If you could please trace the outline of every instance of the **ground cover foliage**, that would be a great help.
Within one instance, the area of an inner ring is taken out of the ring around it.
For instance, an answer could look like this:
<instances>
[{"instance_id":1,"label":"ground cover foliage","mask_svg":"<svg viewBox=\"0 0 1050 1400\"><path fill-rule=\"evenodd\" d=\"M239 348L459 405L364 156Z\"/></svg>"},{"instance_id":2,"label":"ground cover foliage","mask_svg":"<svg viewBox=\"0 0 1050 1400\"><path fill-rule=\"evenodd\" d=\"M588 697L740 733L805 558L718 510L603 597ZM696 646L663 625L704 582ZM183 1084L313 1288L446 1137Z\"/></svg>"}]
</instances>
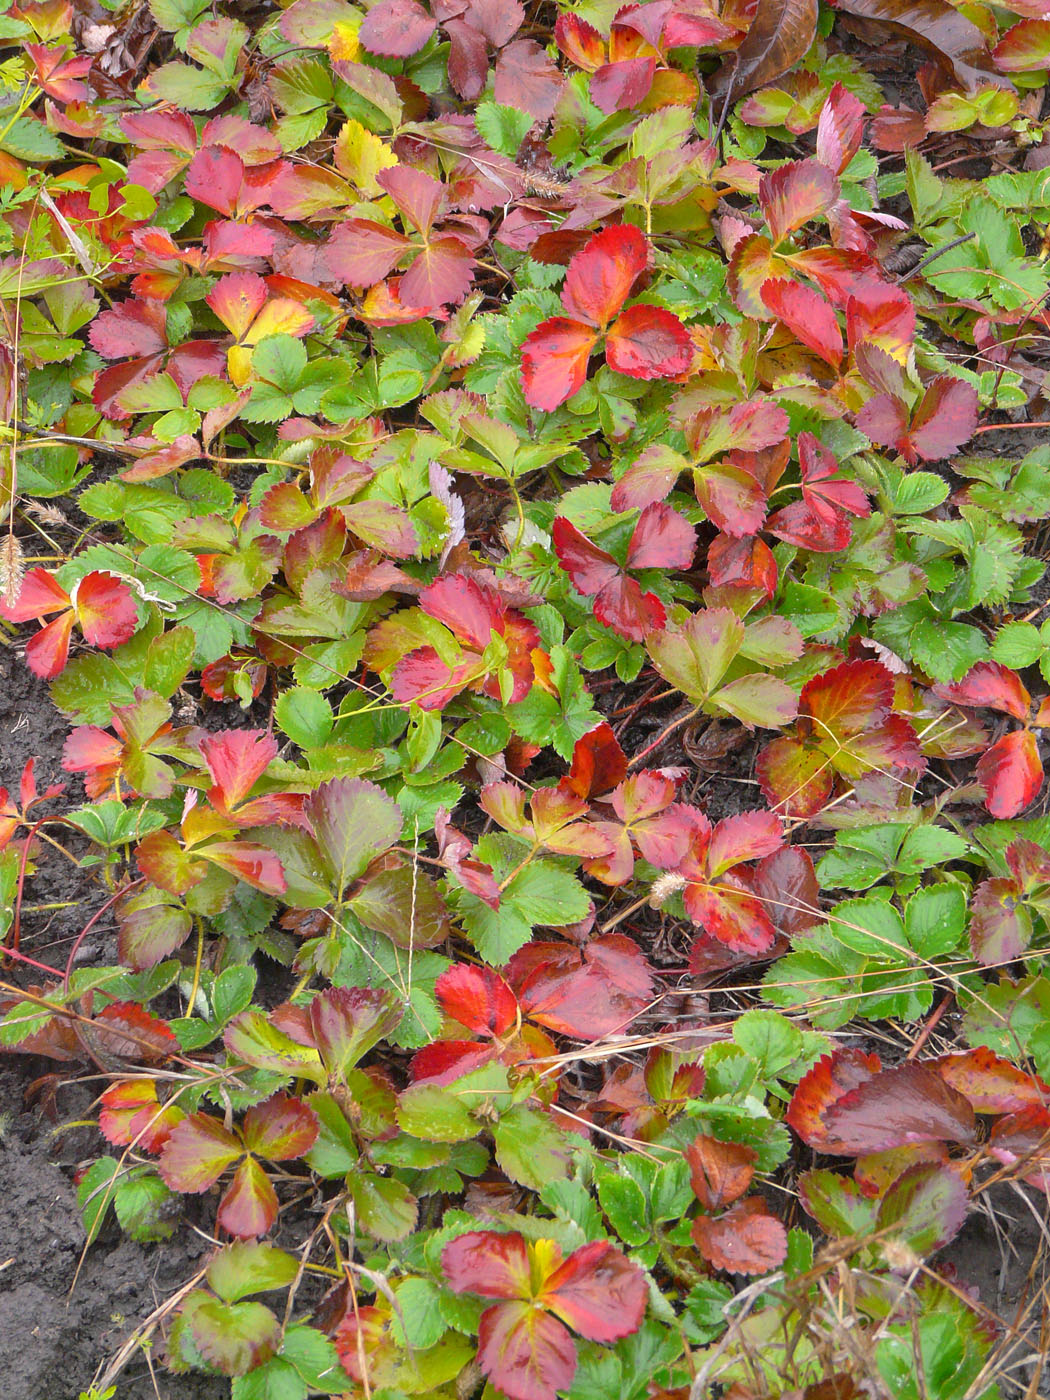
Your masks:
<instances>
[{"instance_id":1,"label":"ground cover foliage","mask_svg":"<svg viewBox=\"0 0 1050 1400\"><path fill-rule=\"evenodd\" d=\"M1050 142L1043 120L1050 24L1046 1L841 0L532 4L511 0L295 0L286 6L167 0L110 8L44 0L0 13L0 393L5 411L2 638L51 689L67 781L46 784L31 761L0 795L5 952L0 1044L53 1062L47 1083L94 1075L100 1148L77 1176L87 1243L114 1229L157 1247L194 1226L215 1243L207 1263L138 1333L174 1373L228 1376L233 1400L299 1400L314 1395L674 1400L1035 1395L1039 1305L1005 1323L937 1255L994 1193L1048 1191L1050 831L1040 745L1050 708L1042 529L1050 510L1050 450L1017 426L1044 416ZM37 936L32 891L66 860L92 881L75 936L55 954ZM100 1361L97 1394L110 1394L134 1346ZM113 931L108 960L79 958L86 937Z\"/></svg>"}]
</instances>

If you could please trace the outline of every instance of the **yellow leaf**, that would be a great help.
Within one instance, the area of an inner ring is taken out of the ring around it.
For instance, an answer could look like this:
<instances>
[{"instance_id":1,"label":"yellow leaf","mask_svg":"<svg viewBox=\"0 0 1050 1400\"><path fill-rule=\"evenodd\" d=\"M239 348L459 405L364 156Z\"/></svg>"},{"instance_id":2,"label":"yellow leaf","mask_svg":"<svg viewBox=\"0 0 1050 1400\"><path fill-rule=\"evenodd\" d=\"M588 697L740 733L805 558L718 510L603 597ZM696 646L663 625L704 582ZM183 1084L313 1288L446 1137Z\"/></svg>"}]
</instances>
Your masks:
<instances>
[{"instance_id":1,"label":"yellow leaf","mask_svg":"<svg viewBox=\"0 0 1050 1400\"><path fill-rule=\"evenodd\" d=\"M250 375L251 367L251 352L248 347L240 345L231 345L227 351L228 371L232 383L239 388L246 383Z\"/></svg>"},{"instance_id":2,"label":"yellow leaf","mask_svg":"<svg viewBox=\"0 0 1050 1400\"><path fill-rule=\"evenodd\" d=\"M297 302L289 298L280 297L266 303L253 322L248 332L242 338L246 345L255 345L264 338L277 334L286 334L296 337L301 337L310 331L314 324L314 317Z\"/></svg>"},{"instance_id":3,"label":"yellow leaf","mask_svg":"<svg viewBox=\"0 0 1050 1400\"><path fill-rule=\"evenodd\" d=\"M334 151L334 161L341 174L363 194L373 196L383 193L375 178L381 171L397 164L397 159L390 148L376 135L354 119L349 119L343 126L336 140Z\"/></svg>"},{"instance_id":4,"label":"yellow leaf","mask_svg":"<svg viewBox=\"0 0 1050 1400\"><path fill-rule=\"evenodd\" d=\"M345 21L339 21L334 25L333 30L328 42L328 48L330 56L333 60L340 60L353 62L358 60L360 49L357 33L357 27Z\"/></svg>"},{"instance_id":5,"label":"yellow leaf","mask_svg":"<svg viewBox=\"0 0 1050 1400\"><path fill-rule=\"evenodd\" d=\"M470 364L478 358L484 348L486 337L485 327L481 324L472 324L455 341L446 354L445 363L448 368L461 368Z\"/></svg>"}]
</instances>

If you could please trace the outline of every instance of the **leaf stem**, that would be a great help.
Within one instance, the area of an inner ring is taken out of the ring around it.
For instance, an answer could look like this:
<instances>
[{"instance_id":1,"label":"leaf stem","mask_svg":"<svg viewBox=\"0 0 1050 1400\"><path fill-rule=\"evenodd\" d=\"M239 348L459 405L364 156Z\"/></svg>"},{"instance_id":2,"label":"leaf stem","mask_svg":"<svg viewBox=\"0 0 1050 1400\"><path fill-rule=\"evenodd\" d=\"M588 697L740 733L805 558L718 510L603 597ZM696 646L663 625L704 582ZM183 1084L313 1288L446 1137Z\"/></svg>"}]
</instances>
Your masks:
<instances>
[{"instance_id":1,"label":"leaf stem","mask_svg":"<svg viewBox=\"0 0 1050 1400\"><path fill-rule=\"evenodd\" d=\"M632 768L647 756L662 745L669 736L700 713L700 706L695 706L686 713L674 719L657 735L656 739L632 758L627 767Z\"/></svg>"},{"instance_id":2,"label":"leaf stem","mask_svg":"<svg viewBox=\"0 0 1050 1400\"><path fill-rule=\"evenodd\" d=\"M902 285L920 272L928 265L948 252L976 238L974 231L953 239L939 248L934 250L921 260L911 269L897 280Z\"/></svg>"}]
</instances>

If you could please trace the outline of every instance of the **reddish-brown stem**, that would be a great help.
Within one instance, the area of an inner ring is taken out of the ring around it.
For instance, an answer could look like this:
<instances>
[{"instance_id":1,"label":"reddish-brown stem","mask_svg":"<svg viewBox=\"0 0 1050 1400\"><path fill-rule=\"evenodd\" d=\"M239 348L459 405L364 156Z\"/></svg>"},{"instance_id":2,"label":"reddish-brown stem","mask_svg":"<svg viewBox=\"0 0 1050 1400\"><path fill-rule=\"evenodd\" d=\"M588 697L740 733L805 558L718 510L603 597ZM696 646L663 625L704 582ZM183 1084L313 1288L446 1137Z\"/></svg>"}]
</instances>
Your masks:
<instances>
[{"instance_id":1,"label":"reddish-brown stem","mask_svg":"<svg viewBox=\"0 0 1050 1400\"><path fill-rule=\"evenodd\" d=\"M38 831L48 822L53 820L62 821L62 818L41 818L28 830L21 856L11 932L11 941L9 950L17 953L20 947L20 919L25 878L33 839Z\"/></svg>"},{"instance_id":2,"label":"reddish-brown stem","mask_svg":"<svg viewBox=\"0 0 1050 1400\"><path fill-rule=\"evenodd\" d=\"M975 429L974 436L990 432L1001 431L1020 430L1050 428L1050 421L1029 422L998 424L986 424Z\"/></svg>"},{"instance_id":3,"label":"reddish-brown stem","mask_svg":"<svg viewBox=\"0 0 1050 1400\"><path fill-rule=\"evenodd\" d=\"M619 718L630 715L647 703L661 697L657 696L660 682L658 681L646 689L640 699L629 705L623 706L611 712L608 718ZM672 695L678 692L672 689L664 693L667 695ZM623 725L618 727L622 729Z\"/></svg>"},{"instance_id":4,"label":"reddish-brown stem","mask_svg":"<svg viewBox=\"0 0 1050 1400\"><path fill-rule=\"evenodd\" d=\"M908 1062L914 1060L926 1043L929 1037L954 1000L954 992L949 991L935 1008L927 1020L915 1042L905 1057Z\"/></svg>"},{"instance_id":5,"label":"reddish-brown stem","mask_svg":"<svg viewBox=\"0 0 1050 1400\"><path fill-rule=\"evenodd\" d=\"M139 878L123 886L106 901L87 922L75 939L69 954L63 979L64 990L68 990L69 982L76 955L86 936L103 915L121 898L139 886L145 883L145 876Z\"/></svg>"},{"instance_id":6,"label":"reddish-brown stem","mask_svg":"<svg viewBox=\"0 0 1050 1400\"><path fill-rule=\"evenodd\" d=\"M33 968L51 975L57 978L61 976L58 970L40 962L12 947L5 947L4 955Z\"/></svg>"},{"instance_id":7,"label":"reddish-brown stem","mask_svg":"<svg viewBox=\"0 0 1050 1400\"><path fill-rule=\"evenodd\" d=\"M700 712L697 706L685 714L672 721L662 729L653 742L631 759L628 766L633 768L651 753L660 747L671 734L694 718Z\"/></svg>"}]
</instances>

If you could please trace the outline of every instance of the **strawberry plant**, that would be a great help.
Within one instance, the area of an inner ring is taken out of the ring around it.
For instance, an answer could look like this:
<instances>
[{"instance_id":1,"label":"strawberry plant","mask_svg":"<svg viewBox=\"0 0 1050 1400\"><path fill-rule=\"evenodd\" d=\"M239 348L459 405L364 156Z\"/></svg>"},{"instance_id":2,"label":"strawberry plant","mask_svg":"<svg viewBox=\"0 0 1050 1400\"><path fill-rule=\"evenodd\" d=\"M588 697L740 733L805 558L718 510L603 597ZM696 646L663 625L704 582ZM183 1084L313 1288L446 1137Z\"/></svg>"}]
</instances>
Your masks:
<instances>
[{"instance_id":1,"label":"strawberry plant","mask_svg":"<svg viewBox=\"0 0 1050 1400\"><path fill-rule=\"evenodd\" d=\"M1044 574L1050 480L1045 447L1048 19L1037 3L769 0L715 7L691 0L530 10L516 0L284 0L277 6L154 0L132 9L43 0L0 8L0 459L0 624L13 717L0 804L0 1048L28 1071L26 1109L57 1120L18 1143L53 1142L82 1222L91 1290L126 1266L121 1237L188 1267L119 1345L77 1324L93 1367L60 1385L102 1396L163 1363L175 1398L214 1383L234 1400L423 1396L558 1400L897 1396L1005 1400L1045 1339L1033 1311L997 1325L957 1249L1019 1191L1033 1209L1048 1192L1050 825L1042 814L1050 657ZM8 1388L46 1396L58 1382L12 1371ZM16 1299L45 1274L11 1259Z\"/></svg>"}]
</instances>

